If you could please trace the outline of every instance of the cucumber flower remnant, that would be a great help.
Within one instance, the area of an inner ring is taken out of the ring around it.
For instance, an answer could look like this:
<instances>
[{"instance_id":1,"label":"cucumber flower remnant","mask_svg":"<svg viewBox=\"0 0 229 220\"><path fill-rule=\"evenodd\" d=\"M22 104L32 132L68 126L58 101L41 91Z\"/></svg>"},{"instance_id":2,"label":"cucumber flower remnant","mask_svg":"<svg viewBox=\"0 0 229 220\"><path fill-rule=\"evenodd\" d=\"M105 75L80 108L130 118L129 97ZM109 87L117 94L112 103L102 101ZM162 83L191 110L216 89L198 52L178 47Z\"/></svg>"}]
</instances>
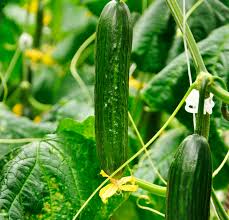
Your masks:
<instances>
[{"instance_id":1,"label":"cucumber flower remnant","mask_svg":"<svg viewBox=\"0 0 229 220\"><path fill-rule=\"evenodd\" d=\"M103 170L99 173L104 177L109 178L111 183L110 183L104 187L100 190L99 195L103 202L103 203L107 203L108 199L117 193L123 191L129 192L133 192L137 191L138 187L139 186L135 185L135 178L132 176L130 176L124 177L118 180L118 179L111 178L109 175L107 175Z\"/></svg>"}]
</instances>

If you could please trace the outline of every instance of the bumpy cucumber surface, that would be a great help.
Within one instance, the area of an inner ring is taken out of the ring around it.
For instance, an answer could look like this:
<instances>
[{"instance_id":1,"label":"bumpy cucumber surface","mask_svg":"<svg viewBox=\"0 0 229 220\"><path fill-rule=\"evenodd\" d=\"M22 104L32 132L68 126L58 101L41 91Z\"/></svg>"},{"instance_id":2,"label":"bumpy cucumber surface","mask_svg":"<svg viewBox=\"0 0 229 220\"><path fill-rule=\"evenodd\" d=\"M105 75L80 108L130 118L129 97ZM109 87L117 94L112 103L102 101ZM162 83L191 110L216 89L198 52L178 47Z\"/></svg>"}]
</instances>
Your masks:
<instances>
[{"instance_id":1,"label":"bumpy cucumber surface","mask_svg":"<svg viewBox=\"0 0 229 220\"><path fill-rule=\"evenodd\" d=\"M95 123L96 143L98 155L101 162L101 169L110 174L126 161L127 157L128 137L128 101L129 79L129 70L132 41L132 29L129 10L126 4L122 1L112 0L104 8L99 19L96 36L95 61L96 80L95 87Z\"/></svg>"},{"instance_id":2,"label":"bumpy cucumber surface","mask_svg":"<svg viewBox=\"0 0 229 220\"><path fill-rule=\"evenodd\" d=\"M184 139L184 140L179 147L174 159L171 165L169 173L169 177L167 189L167 195L166 220L208 220L209 218L211 188L212 176L212 167L211 154L209 146L207 140L203 137L197 134L193 134Z\"/></svg>"}]
</instances>

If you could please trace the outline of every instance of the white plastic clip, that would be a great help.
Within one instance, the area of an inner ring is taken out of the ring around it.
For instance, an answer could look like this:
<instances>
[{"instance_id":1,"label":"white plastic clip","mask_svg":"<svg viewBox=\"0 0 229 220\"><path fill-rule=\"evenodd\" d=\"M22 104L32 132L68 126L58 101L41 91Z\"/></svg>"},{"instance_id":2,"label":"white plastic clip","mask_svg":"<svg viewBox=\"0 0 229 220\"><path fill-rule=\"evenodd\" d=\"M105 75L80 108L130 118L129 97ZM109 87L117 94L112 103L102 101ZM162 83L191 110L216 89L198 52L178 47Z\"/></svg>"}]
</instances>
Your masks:
<instances>
[{"instance_id":1,"label":"white plastic clip","mask_svg":"<svg viewBox=\"0 0 229 220\"><path fill-rule=\"evenodd\" d=\"M199 91L195 89L194 88L186 99L186 101L185 110L190 113L198 113L199 97ZM212 114L212 108L213 108L215 104L213 100L213 95L211 92L209 98L207 98L205 99L204 108L204 114L209 113L207 114Z\"/></svg>"}]
</instances>

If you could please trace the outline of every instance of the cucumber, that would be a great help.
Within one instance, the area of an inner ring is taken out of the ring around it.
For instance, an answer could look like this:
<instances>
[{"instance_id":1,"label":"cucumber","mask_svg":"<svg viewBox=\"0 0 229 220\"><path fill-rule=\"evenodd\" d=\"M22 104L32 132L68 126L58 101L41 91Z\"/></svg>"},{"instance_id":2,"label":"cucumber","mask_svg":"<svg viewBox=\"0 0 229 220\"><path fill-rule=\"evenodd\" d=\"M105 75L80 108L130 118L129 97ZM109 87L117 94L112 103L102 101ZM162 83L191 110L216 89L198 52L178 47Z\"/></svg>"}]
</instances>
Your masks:
<instances>
[{"instance_id":1,"label":"cucumber","mask_svg":"<svg viewBox=\"0 0 229 220\"><path fill-rule=\"evenodd\" d=\"M95 70L96 74L95 91L95 128L97 152L99 159L101 163L101 167L106 173L110 174L116 170L119 166L125 162L127 158L128 136L128 104L129 82L129 70L132 40L132 28L129 9L123 1L111 0L104 8L100 16L97 28L96 38L95 59Z\"/></svg>"},{"instance_id":2,"label":"cucumber","mask_svg":"<svg viewBox=\"0 0 229 220\"><path fill-rule=\"evenodd\" d=\"M212 167L211 154L208 142L204 137L197 134L193 134L185 138L179 147L177 152L176 152L174 160L171 165L169 172L169 176L167 188L166 216L166 220L205 220L209 219L210 203L211 188L212 176Z\"/></svg>"}]
</instances>

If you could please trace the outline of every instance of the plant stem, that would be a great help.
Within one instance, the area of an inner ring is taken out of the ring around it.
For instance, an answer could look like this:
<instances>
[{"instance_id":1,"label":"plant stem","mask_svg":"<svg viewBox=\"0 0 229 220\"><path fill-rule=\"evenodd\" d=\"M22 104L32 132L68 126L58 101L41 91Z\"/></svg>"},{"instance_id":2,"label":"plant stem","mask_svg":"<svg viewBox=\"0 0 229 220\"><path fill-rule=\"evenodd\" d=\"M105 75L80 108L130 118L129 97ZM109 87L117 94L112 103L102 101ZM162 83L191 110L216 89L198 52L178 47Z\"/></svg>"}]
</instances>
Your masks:
<instances>
[{"instance_id":1,"label":"plant stem","mask_svg":"<svg viewBox=\"0 0 229 220\"><path fill-rule=\"evenodd\" d=\"M187 17L185 13L186 9L186 0L183 0L183 11L182 9L183 16L183 37L184 47L185 54L187 65L189 81L190 86L193 83L191 69L190 63L189 52L187 45L186 37L185 38L184 36L186 36L186 22L187 24L188 15ZM196 128L196 116L194 112L193 114L193 127L195 131Z\"/></svg>"},{"instance_id":2,"label":"plant stem","mask_svg":"<svg viewBox=\"0 0 229 220\"><path fill-rule=\"evenodd\" d=\"M76 66L79 59L83 51L95 40L96 34L97 33L93 33L80 47L75 54L71 62L70 66L70 70L72 74L72 75L78 83L83 92L85 93L90 103L92 104L93 102L92 98L88 89L84 82L81 78L77 71L77 70Z\"/></svg>"},{"instance_id":3,"label":"plant stem","mask_svg":"<svg viewBox=\"0 0 229 220\"><path fill-rule=\"evenodd\" d=\"M2 102L5 103L8 93L8 88L6 83L4 77L0 71L0 79L2 83L3 90L4 94L3 93L3 98Z\"/></svg>"},{"instance_id":4,"label":"plant stem","mask_svg":"<svg viewBox=\"0 0 229 220\"><path fill-rule=\"evenodd\" d=\"M187 13L186 16L186 20L188 20L188 19L191 15L204 1L205 0L198 0L191 8Z\"/></svg>"},{"instance_id":5,"label":"plant stem","mask_svg":"<svg viewBox=\"0 0 229 220\"><path fill-rule=\"evenodd\" d=\"M161 181L166 185L167 185L167 183L161 175L155 166L149 154L149 153L145 147L145 151L146 155L147 156L150 163L154 171L158 176ZM145 146L144 142L140 134L134 121L130 113L131 112L128 112L128 116L130 121L131 122L134 129L140 142L140 143L142 146L143 147Z\"/></svg>"},{"instance_id":6,"label":"plant stem","mask_svg":"<svg viewBox=\"0 0 229 220\"><path fill-rule=\"evenodd\" d=\"M213 202L215 206L216 210L217 213L220 219L221 220L229 220L229 217L224 209L221 204L217 197L215 192L213 188L212 190L212 194L211 192Z\"/></svg>"},{"instance_id":7,"label":"plant stem","mask_svg":"<svg viewBox=\"0 0 229 220\"><path fill-rule=\"evenodd\" d=\"M38 2L38 6L36 21L36 28L34 36L34 41L33 45L35 48L39 48L40 46L42 36L43 22L44 13L43 10L44 7L42 1L43 0L39 0Z\"/></svg>"},{"instance_id":8,"label":"plant stem","mask_svg":"<svg viewBox=\"0 0 229 220\"><path fill-rule=\"evenodd\" d=\"M141 188L155 195L162 197L166 197L166 187L164 187L154 184L147 182L147 181L136 178L135 177L136 183L140 188Z\"/></svg>"},{"instance_id":9,"label":"plant stem","mask_svg":"<svg viewBox=\"0 0 229 220\"><path fill-rule=\"evenodd\" d=\"M41 103L34 98L34 97L30 95L28 98L29 103L36 109L42 111L47 111L51 109L52 107L52 105L46 104Z\"/></svg>"},{"instance_id":10,"label":"plant stem","mask_svg":"<svg viewBox=\"0 0 229 220\"><path fill-rule=\"evenodd\" d=\"M144 196L140 196L140 198L139 196L136 203L139 208L145 210L149 211L162 217L165 218L165 214L158 211L158 210L151 208L147 206L141 205L140 202L141 199L148 200L147 202L149 205L150 201L149 203L149 198Z\"/></svg>"},{"instance_id":11,"label":"plant stem","mask_svg":"<svg viewBox=\"0 0 229 220\"><path fill-rule=\"evenodd\" d=\"M41 138L23 138L19 139L0 139L0 143L3 144L12 144L27 143L36 141L40 141L44 139Z\"/></svg>"},{"instance_id":12,"label":"plant stem","mask_svg":"<svg viewBox=\"0 0 229 220\"><path fill-rule=\"evenodd\" d=\"M205 98L207 91L208 82L209 82L208 78L203 78L201 82L199 93L200 94L199 97L198 111L197 118L196 129L195 133L199 134L199 135L203 136L207 139L208 139L209 133L210 120L210 116L208 113L204 114Z\"/></svg>"},{"instance_id":13,"label":"plant stem","mask_svg":"<svg viewBox=\"0 0 229 220\"><path fill-rule=\"evenodd\" d=\"M191 54L193 58L194 63L197 73L203 72L207 72L207 70L201 55L195 40L189 27L187 23L186 22L185 34L184 38L185 37ZM184 33L183 26L183 18L181 10L176 0L166 0L167 3L176 22L182 32L183 33Z\"/></svg>"},{"instance_id":14,"label":"plant stem","mask_svg":"<svg viewBox=\"0 0 229 220\"><path fill-rule=\"evenodd\" d=\"M217 97L223 101L224 103L229 104L229 92L218 86L214 83L210 85L209 90L211 92Z\"/></svg>"},{"instance_id":15,"label":"plant stem","mask_svg":"<svg viewBox=\"0 0 229 220\"><path fill-rule=\"evenodd\" d=\"M213 172L213 178L218 174L223 167L227 161L229 157L229 149L224 159L217 169Z\"/></svg>"},{"instance_id":16,"label":"plant stem","mask_svg":"<svg viewBox=\"0 0 229 220\"><path fill-rule=\"evenodd\" d=\"M143 152L144 152L145 148L149 147L162 133L165 129L171 122L174 118L180 109L183 105L186 99L190 93L196 86L198 84L194 83L189 87L189 89L188 90L176 108L165 123L157 133L137 152L123 164L115 171L108 177L112 178L113 177L119 172L127 165L137 157ZM73 220L74 220L79 216L82 211L87 205L90 201L99 191L109 180L109 178L108 178L102 182L94 191L84 203L77 212L73 218Z\"/></svg>"},{"instance_id":17,"label":"plant stem","mask_svg":"<svg viewBox=\"0 0 229 220\"><path fill-rule=\"evenodd\" d=\"M6 85L14 68L20 56L21 52L20 48L18 46L13 56L13 58L12 58L7 70L4 76L3 75L4 79ZM0 95L2 92L2 87L0 87Z\"/></svg>"}]
</instances>

